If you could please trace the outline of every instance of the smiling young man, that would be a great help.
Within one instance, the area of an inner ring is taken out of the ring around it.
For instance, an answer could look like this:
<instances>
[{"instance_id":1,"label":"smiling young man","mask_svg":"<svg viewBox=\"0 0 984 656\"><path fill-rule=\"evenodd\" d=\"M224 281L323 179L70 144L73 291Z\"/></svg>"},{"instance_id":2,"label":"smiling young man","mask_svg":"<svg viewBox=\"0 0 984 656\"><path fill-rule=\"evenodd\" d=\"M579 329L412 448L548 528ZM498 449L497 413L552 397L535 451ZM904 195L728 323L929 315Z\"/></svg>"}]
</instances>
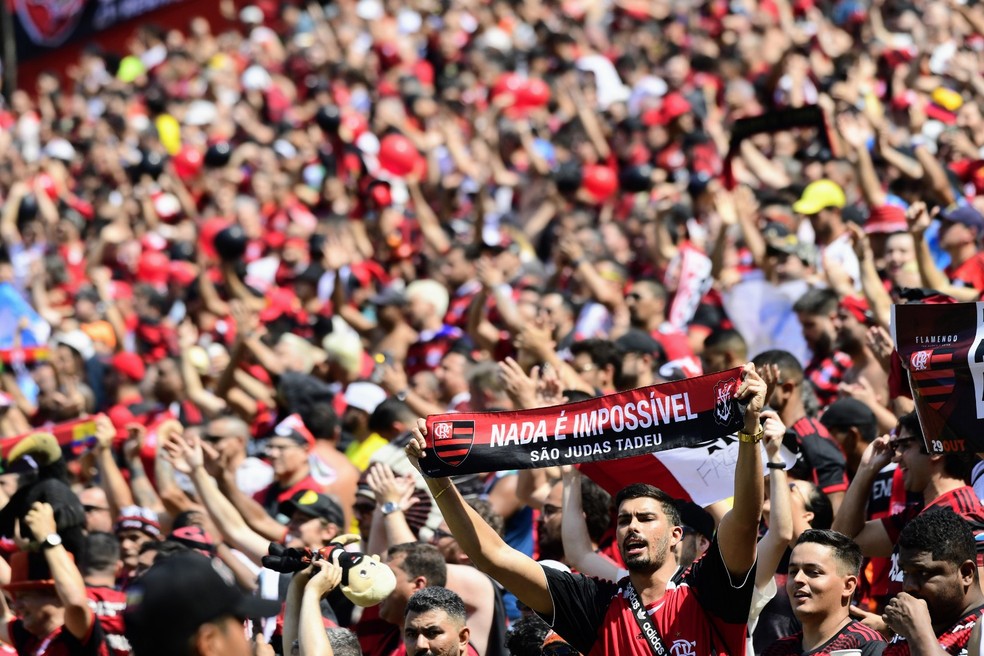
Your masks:
<instances>
[{"instance_id":1,"label":"smiling young man","mask_svg":"<svg viewBox=\"0 0 984 656\"><path fill-rule=\"evenodd\" d=\"M975 535L984 533L984 508L972 488L966 484L976 455L959 453L929 454L925 449L923 435L915 412L900 417L895 437L879 437L867 447L832 527L855 540L865 556L892 556L887 594L893 595L902 590L903 573L900 566L898 549L894 548L904 527L921 513L937 508L949 508L971 524ZM908 506L902 511L880 519L864 520L866 506L876 475L892 460L902 472L905 491L923 494L923 504ZM984 565L984 541L977 541L978 566Z\"/></svg>"},{"instance_id":2,"label":"smiling young man","mask_svg":"<svg viewBox=\"0 0 984 656\"><path fill-rule=\"evenodd\" d=\"M463 601L455 592L442 587L426 587L412 594L407 603L404 624L404 649L407 656L464 656L478 653L469 645L470 630L466 624L466 609Z\"/></svg>"},{"instance_id":3,"label":"smiling young man","mask_svg":"<svg viewBox=\"0 0 984 656\"><path fill-rule=\"evenodd\" d=\"M981 651L981 633L979 625L984 611L984 596L981 592L974 535L968 523L949 509L942 508L926 512L915 518L903 530L899 539L904 589L886 607L884 621L897 635L885 651L884 656L920 656L943 654L970 655L977 656Z\"/></svg>"},{"instance_id":4,"label":"smiling young man","mask_svg":"<svg viewBox=\"0 0 984 656\"><path fill-rule=\"evenodd\" d=\"M753 586L757 531L764 498L764 481L759 442L764 433L759 420L767 388L751 364L746 364L736 396L747 401L736 466L734 507L721 521L717 534L704 557L695 562L678 587L669 586L677 565L670 551L682 540L683 528L673 499L657 488L643 484L631 484L616 496L618 524L616 538L629 575L617 584L544 567L506 544L465 502L450 478L425 479L453 535L478 568L496 580L552 625L555 631L582 654L594 656L650 656L655 653L719 656L744 653L748 614ZM425 445L426 422L420 419L405 450L412 465L418 469Z\"/></svg>"},{"instance_id":5,"label":"smiling young man","mask_svg":"<svg viewBox=\"0 0 984 656\"><path fill-rule=\"evenodd\" d=\"M849 611L851 600L857 588L862 555L857 545L847 537L834 531L810 529L802 533L791 553L786 587L793 611L803 628L799 633L780 639L764 651L763 656L812 656L826 654L845 649L861 649L861 656L877 656L886 647L883 638L878 632L850 618Z\"/></svg>"}]
</instances>

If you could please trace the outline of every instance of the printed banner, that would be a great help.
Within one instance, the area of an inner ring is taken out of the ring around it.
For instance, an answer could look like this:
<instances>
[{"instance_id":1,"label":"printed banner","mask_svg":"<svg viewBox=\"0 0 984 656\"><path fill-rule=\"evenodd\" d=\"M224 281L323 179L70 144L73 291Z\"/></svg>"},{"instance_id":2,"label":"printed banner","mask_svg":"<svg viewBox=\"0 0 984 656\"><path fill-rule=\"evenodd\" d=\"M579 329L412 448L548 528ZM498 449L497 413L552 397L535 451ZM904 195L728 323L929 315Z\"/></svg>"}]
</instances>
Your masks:
<instances>
[{"instance_id":1,"label":"printed banner","mask_svg":"<svg viewBox=\"0 0 984 656\"><path fill-rule=\"evenodd\" d=\"M931 453L984 451L984 337L984 303L924 304L914 303L892 306L892 335L903 365L908 373L908 378L927 449Z\"/></svg>"},{"instance_id":2,"label":"printed banner","mask_svg":"<svg viewBox=\"0 0 984 656\"><path fill-rule=\"evenodd\" d=\"M24 61L48 53L69 42L93 36L118 24L143 17L147 14L171 5L185 2L188 0L0 0L8 3L9 10L15 19L14 23L18 61Z\"/></svg>"},{"instance_id":3,"label":"printed banner","mask_svg":"<svg viewBox=\"0 0 984 656\"><path fill-rule=\"evenodd\" d=\"M735 398L742 370L735 368L726 371L605 396L571 404L523 411L432 415L427 420L428 432L425 457L420 462L425 475L433 477L613 460L707 443L735 432L743 425L743 406Z\"/></svg>"},{"instance_id":4,"label":"printed banner","mask_svg":"<svg viewBox=\"0 0 984 656\"><path fill-rule=\"evenodd\" d=\"M38 428L27 433L2 439L0 443L0 453L5 461L10 451L16 444L29 435L40 432L48 432L54 435L62 449L64 457L68 460L75 459L95 444L96 436L95 417L61 423L47 427Z\"/></svg>"}]
</instances>

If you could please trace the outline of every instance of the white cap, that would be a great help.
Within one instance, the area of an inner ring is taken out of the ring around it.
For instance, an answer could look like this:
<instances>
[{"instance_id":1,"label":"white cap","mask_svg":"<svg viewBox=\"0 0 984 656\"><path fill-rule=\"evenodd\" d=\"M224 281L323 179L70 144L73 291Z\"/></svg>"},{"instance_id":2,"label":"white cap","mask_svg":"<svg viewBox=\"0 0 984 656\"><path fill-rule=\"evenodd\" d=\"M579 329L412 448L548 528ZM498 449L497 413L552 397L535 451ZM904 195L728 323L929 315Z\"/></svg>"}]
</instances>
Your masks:
<instances>
[{"instance_id":1,"label":"white cap","mask_svg":"<svg viewBox=\"0 0 984 656\"><path fill-rule=\"evenodd\" d=\"M359 381L351 383L347 388L344 394L344 399L348 406L361 410L371 415L376 409L387 397L386 392L379 386L370 382Z\"/></svg>"},{"instance_id":2,"label":"white cap","mask_svg":"<svg viewBox=\"0 0 984 656\"><path fill-rule=\"evenodd\" d=\"M241 83L244 88L248 90L255 90L266 91L272 84L272 79L269 73L263 68L257 65L252 65L243 72L241 79Z\"/></svg>"},{"instance_id":3,"label":"white cap","mask_svg":"<svg viewBox=\"0 0 984 656\"><path fill-rule=\"evenodd\" d=\"M76 351L85 361L95 356L95 351L92 339L81 330L76 329L71 331L56 333L52 338L52 342L56 345L63 344Z\"/></svg>"},{"instance_id":4,"label":"white cap","mask_svg":"<svg viewBox=\"0 0 984 656\"><path fill-rule=\"evenodd\" d=\"M50 158L70 162L75 158L76 152L73 146L66 140L62 138L55 138L48 142L43 149L44 154Z\"/></svg>"},{"instance_id":5,"label":"white cap","mask_svg":"<svg viewBox=\"0 0 984 656\"><path fill-rule=\"evenodd\" d=\"M190 126L204 126L212 124L217 119L217 111L214 103L206 100L195 100L188 105L184 118L184 124Z\"/></svg>"}]
</instances>

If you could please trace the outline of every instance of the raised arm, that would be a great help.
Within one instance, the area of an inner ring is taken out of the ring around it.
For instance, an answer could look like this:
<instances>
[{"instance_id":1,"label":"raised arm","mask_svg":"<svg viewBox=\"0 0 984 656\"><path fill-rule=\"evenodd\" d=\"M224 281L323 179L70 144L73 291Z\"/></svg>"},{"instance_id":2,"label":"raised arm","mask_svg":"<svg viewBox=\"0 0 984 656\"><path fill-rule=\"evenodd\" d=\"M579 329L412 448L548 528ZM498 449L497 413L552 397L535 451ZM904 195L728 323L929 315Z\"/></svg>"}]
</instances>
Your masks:
<instances>
[{"instance_id":1,"label":"raised arm","mask_svg":"<svg viewBox=\"0 0 984 656\"><path fill-rule=\"evenodd\" d=\"M871 442L865 450L856 473L834 518L831 529L850 537L859 545L863 554L867 556L887 556L891 554L893 545L891 540L880 520L865 521L865 510L876 475L892 460L892 449L888 436L882 436Z\"/></svg>"},{"instance_id":2,"label":"raised arm","mask_svg":"<svg viewBox=\"0 0 984 656\"><path fill-rule=\"evenodd\" d=\"M563 491L562 530L562 540L565 558L568 564L576 570L589 576L614 581L619 579L619 567L612 561L593 550L583 511L581 484L581 474L573 466L564 466L562 470Z\"/></svg>"},{"instance_id":3,"label":"raised arm","mask_svg":"<svg viewBox=\"0 0 984 656\"><path fill-rule=\"evenodd\" d=\"M312 563L315 573L304 588L301 603L298 640L300 647L300 656L333 656L333 651L325 631L320 606L320 600L341 582L341 569L327 560L319 560Z\"/></svg>"},{"instance_id":4,"label":"raised arm","mask_svg":"<svg viewBox=\"0 0 984 656\"><path fill-rule=\"evenodd\" d=\"M256 564L261 564L262 557L268 553L270 541L251 530L232 504L224 497L214 480L206 471L204 465L204 458L199 440L195 436L171 435L163 445L165 455L176 470L189 475L203 504L219 530L228 542L241 551Z\"/></svg>"},{"instance_id":5,"label":"raised arm","mask_svg":"<svg viewBox=\"0 0 984 656\"><path fill-rule=\"evenodd\" d=\"M768 529L758 545L758 562L755 585L761 589L773 579L777 568L793 536L793 526L790 491L788 481L780 451L786 428L774 411L762 412L765 448L768 459L768 470L770 481L770 508Z\"/></svg>"},{"instance_id":6,"label":"raised arm","mask_svg":"<svg viewBox=\"0 0 984 656\"><path fill-rule=\"evenodd\" d=\"M69 632L80 641L84 641L90 634L95 617L89 606L83 577L63 544L54 546L48 545L43 546L43 552L54 581L55 591L65 608L64 623ZM24 519L36 541L43 544L49 536L58 534L52 506L46 503L35 502Z\"/></svg>"},{"instance_id":7,"label":"raised arm","mask_svg":"<svg viewBox=\"0 0 984 656\"><path fill-rule=\"evenodd\" d=\"M533 610L545 616L552 616L554 607L541 566L527 556L509 546L475 511L468 506L450 478L424 478L444 518L456 540L475 565L482 571L498 581L521 601ZM406 453L411 465L420 470L419 459L425 452L426 420L418 419L417 426L412 429L411 438L406 447Z\"/></svg>"},{"instance_id":8,"label":"raised arm","mask_svg":"<svg viewBox=\"0 0 984 656\"><path fill-rule=\"evenodd\" d=\"M734 507L723 518L718 529L718 544L726 565L730 573L736 576L743 576L755 562L758 525L760 520L764 496L764 483L762 470L761 451L757 442L765 434L759 420L765 401L766 385L762 378L757 374L753 365L749 363L743 367L741 382L736 395L747 403L744 415L744 425L739 434L739 445L735 476ZM751 437L746 439L743 434Z\"/></svg>"},{"instance_id":9,"label":"raised arm","mask_svg":"<svg viewBox=\"0 0 984 656\"><path fill-rule=\"evenodd\" d=\"M115 460L112 446L116 435L116 430L108 417L101 414L96 420L96 443L94 451L95 459L100 475L101 485L106 494L113 518L117 516L121 508L135 504L133 495Z\"/></svg>"}]
</instances>

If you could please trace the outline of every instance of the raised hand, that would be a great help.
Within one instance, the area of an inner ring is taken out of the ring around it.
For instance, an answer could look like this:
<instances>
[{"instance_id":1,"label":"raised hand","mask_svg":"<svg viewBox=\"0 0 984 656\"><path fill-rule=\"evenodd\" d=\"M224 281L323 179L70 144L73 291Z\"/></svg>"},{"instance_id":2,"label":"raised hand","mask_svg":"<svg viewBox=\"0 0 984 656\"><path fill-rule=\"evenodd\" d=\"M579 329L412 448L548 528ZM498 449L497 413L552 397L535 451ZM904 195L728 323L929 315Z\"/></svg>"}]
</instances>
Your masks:
<instances>
[{"instance_id":1,"label":"raised hand","mask_svg":"<svg viewBox=\"0 0 984 656\"><path fill-rule=\"evenodd\" d=\"M421 468L419 463L419 459L424 457L425 453L426 441L425 437L427 433L426 419L422 418L418 418L417 423L410 431L410 439L405 448L405 453L410 463L417 471L422 473Z\"/></svg>"}]
</instances>

